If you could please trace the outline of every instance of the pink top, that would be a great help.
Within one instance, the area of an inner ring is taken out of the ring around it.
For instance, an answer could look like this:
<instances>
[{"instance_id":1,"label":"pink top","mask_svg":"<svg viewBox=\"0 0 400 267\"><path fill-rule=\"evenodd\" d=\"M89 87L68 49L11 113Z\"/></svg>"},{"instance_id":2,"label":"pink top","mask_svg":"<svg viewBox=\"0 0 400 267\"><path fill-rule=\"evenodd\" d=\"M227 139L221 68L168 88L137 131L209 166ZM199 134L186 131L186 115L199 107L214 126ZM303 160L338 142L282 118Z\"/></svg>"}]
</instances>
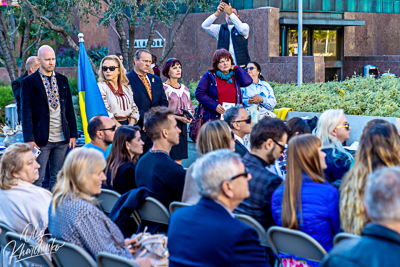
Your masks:
<instances>
[{"instance_id":1,"label":"pink top","mask_svg":"<svg viewBox=\"0 0 400 267\"><path fill-rule=\"evenodd\" d=\"M163 85L169 104L169 108L173 109L175 112L175 114L183 114L183 112L179 109L181 108L187 110L194 115L194 109L190 96L190 92L188 88L184 85L182 83L179 89L175 88L165 83Z\"/></svg>"}]
</instances>

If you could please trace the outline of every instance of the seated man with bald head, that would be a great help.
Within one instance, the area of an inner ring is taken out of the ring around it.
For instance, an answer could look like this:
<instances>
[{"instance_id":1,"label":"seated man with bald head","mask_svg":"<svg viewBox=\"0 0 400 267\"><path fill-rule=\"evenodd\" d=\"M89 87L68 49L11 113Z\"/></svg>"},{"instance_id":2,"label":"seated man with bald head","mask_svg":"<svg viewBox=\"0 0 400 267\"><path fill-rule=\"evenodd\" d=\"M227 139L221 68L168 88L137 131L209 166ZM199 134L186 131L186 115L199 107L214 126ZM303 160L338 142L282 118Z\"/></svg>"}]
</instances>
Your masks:
<instances>
[{"instance_id":1,"label":"seated man with bald head","mask_svg":"<svg viewBox=\"0 0 400 267\"><path fill-rule=\"evenodd\" d=\"M21 105L20 98L21 94L22 80L29 75L30 75L38 70L40 66L40 63L37 56L32 56L27 59L26 64L26 70L24 74L12 82L12 89L14 97L16 101L17 105L18 122L21 122Z\"/></svg>"},{"instance_id":2,"label":"seated man with bald head","mask_svg":"<svg viewBox=\"0 0 400 267\"><path fill-rule=\"evenodd\" d=\"M55 72L56 58L54 50L49 45L44 45L39 48L38 55L38 59L40 63L40 69L23 79L21 93L21 106L22 122L24 141L30 145L33 151L34 148L40 149L41 153L36 160L40 164L39 175L39 179L35 181L35 185L41 186L44 179L47 163L50 162L50 191L57 180L57 175L63 164L68 148L74 149L76 143L76 139L78 135L71 94L68 82L67 77Z\"/></svg>"}]
</instances>

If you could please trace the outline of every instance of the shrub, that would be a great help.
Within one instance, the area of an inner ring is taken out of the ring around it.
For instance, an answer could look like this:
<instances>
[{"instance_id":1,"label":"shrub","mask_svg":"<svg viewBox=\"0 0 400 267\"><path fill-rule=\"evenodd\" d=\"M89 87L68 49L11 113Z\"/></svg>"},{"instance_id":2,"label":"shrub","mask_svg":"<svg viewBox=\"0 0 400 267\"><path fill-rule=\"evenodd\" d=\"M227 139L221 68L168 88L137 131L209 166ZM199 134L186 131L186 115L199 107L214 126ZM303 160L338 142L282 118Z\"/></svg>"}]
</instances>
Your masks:
<instances>
[{"instance_id":1,"label":"shrub","mask_svg":"<svg viewBox=\"0 0 400 267\"><path fill-rule=\"evenodd\" d=\"M0 120L3 124L5 121L5 106L9 105L10 103L14 102L14 97L11 86L9 85L7 86L0 86Z\"/></svg>"}]
</instances>

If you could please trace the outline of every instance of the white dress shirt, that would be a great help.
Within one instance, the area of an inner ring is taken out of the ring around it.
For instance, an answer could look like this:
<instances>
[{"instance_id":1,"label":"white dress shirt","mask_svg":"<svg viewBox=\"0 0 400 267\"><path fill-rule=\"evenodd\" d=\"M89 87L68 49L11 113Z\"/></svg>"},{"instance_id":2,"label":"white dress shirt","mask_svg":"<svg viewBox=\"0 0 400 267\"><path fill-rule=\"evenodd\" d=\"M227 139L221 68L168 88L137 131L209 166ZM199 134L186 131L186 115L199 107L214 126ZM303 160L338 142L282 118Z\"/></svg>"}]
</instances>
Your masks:
<instances>
[{"instance_id":1,"label":"white dress shirt","mask_svg":"<svg viewBox=\"0 0 400 267\"><path fill-rule=\"evenodd\" d=\"M202 28L208 33L213 36L218 40L219 34L219 33L221 26L220 24L213 24L213 22L218 18L213 14L212 13L202 24ZM233 25L228 25L228 27L231 34L231 32L233 27L235 27L238 32L246 39L248 39L249 35L249 25L246 23L242 23L238 17L233 13L228 17L232 20ZM229 51L233 58L235 62L234 62L236 65L236 59L231 35L230 33Z\"/></svg>"}]
</instances>

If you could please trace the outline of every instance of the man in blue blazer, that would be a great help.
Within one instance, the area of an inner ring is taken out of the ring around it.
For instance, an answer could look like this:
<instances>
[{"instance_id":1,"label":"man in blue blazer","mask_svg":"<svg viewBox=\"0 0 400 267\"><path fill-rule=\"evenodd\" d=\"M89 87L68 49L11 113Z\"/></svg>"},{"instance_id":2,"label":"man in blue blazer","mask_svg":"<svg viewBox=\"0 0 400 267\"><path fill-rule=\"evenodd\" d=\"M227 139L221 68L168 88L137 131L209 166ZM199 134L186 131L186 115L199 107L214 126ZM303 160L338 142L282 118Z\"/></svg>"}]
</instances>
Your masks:
<instances>
[{"instance_id":1,"label":"man in blue blazer","mask_svg":"<svg viewBox=\"0 0 400 267\"><path fill-rule=\"evenodd\" d=\"M78 135L76 122L70 90L67 77L55 72L54 70L56 62L55 52L50 46L45 45L39 48L38 55L40 66L39 70L23 79L21 91L21 107L24 142L29 143L33 151L34 148L41 150L41 154L38 156L37 160L40 165L39 174L39 179L35 181L35 185L41 186L44 178L48 161L50 162L50 191L55 184L57 175L63 164L68 148L74 149L76 143L76 139Z\"/></svg>"},{"instance_id":2,"label":"man in blue blazer","mask_svg":"<svg viewBox=\"0 0 400 267\"><path fill-rule=\"evenodd\" d=\"M253 121L247 110L241 105L237 105L237 106L229 108L224 115L224 119L229 125L233 131L235 135L235 152L239 154L243 157L249 152L245 144L243 139L246 135L251 133L252 129L252 125Z\"/></svg>"},{"instance_id":3,"label":"man in blue blazer","mask_svg":"<svg viewBox=\"0 0 400 267\"><path fill-rule=\"evenodd\" d=\"M143 129L144 114L153 107L160 106L168 107L168 101L163 86L161 78L155 75L150 74L149 72L151 68L152 60L152 54L148 50L140 49L136 51L134 59L134 70L130 72L127 76L133 92L134 100L139 110L140 118L138 122L138 126L141 127L141 137L144 143L145 142L143 154L144 154L151 148L153 144L150 138L148 138L146 133Z\"/></svg>"},{"instance_id":4,"label":"man in blue blazer","mask_svg":"<svg viewBox=\"0 0 400 267\"><path fill-rule=\"evenodd\" d=\"M170 220L168 236L169 240L168 244L170 255L169 267L198 266L210 267L215 266L269 266L264 249L260 246L257 234L255 230L235 218L232 212L245 198L250 197L248 182L251 178L240 159L239 155L227 149L221 149L206 154L196 161L192 174L198 185L202 197L197 205L181 208L173 213Z\"/></svg>"}]
</instances>

